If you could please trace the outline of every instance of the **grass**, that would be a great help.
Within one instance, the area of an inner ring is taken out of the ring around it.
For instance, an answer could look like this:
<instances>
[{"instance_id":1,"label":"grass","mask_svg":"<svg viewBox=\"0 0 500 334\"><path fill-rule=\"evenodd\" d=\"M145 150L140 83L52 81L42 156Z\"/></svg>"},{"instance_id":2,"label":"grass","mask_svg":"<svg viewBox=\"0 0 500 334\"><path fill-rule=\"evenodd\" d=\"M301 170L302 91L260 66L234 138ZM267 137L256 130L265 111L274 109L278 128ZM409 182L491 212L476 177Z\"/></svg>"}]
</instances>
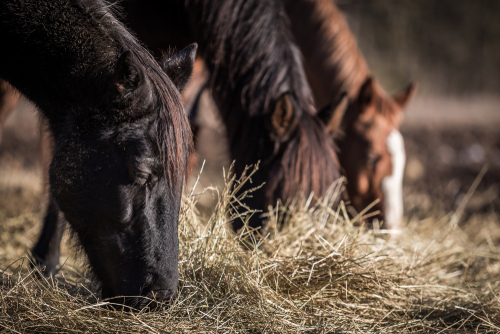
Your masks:
<instances>
[{"instance_id":1,"label":"grass","mask_svg":"<svg viewBox=\"0 0 500 334\"><path fill-rule=\"evenodd\" d=\"M98 287L75 261L68 261L54 279L41 279L36 270L30 269L28 256L18 257L19 250L8 245L6 229L2 227L1 263L11 262L8 267L2 264L0 298L0 325L6 333L42 332L129 333L185 332L194 333L494 333L500 332L500 256L492 243L474 241L453 220L453 212L441 219L412 220L403 228L400 235L387 236L364 228L348 218L344 205L333 211L329 205L337 194L338 186L334 185L328 195L316 201L311 194L271 209L266 214L270 222L260 238L246 228L235 235L228 226L233 219L246 219L255 212L236 213L235 209L249 194L238 194L239 186L248 180L254 170L238 179L231 174L225 175L225 184L221 190L211 189L218 202L209 219L201 220L195 206L199 194L189 193L184 197L179 222L180 268L179 297L169 309L155 312L126 312L103 307L107 302L100 299ZM3 219L11 225L30 224L18 217Z\"/></svg>"}]
</instances>

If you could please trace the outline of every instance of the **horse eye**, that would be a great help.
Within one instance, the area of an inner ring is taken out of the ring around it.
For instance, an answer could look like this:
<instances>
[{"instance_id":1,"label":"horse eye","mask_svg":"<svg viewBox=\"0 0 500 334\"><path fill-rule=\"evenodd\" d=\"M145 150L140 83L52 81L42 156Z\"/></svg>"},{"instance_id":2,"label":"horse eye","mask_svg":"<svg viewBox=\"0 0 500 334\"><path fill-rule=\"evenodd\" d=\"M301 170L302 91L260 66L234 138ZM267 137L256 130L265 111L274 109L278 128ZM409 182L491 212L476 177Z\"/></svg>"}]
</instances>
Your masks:
<instances>
[{"instance_id":1,"label":"horse eye","mask_svg":"<svg viewBox=\"0 0 500 334\"><path fill-rule=\"evenodd\" d=\"M135 181L137 184L144 185L148 183L151 175L147 173L140 170L135 169L134 172L135 177Z\"/></svg>"},{"instance_id":2,"label":"horse eye","mask_svg":"<svg viewBox=\"0 0 500 334\"><path fill-rule=\"evenodd\" d=\"M372 168L374 168L379 161L381 157L379 155L375 154L369 154L367 157L367 164Z\"/></svg>"}]
</instances>

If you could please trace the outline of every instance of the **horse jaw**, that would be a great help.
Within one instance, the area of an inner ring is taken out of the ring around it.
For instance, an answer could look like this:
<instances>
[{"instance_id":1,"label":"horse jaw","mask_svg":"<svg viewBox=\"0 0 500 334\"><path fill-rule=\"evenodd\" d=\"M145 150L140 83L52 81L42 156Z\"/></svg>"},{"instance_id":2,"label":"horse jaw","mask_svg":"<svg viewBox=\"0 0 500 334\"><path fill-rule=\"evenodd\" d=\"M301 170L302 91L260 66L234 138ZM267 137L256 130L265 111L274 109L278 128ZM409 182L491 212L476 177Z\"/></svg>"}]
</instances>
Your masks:
<instances>
[{"instance_id":1,"label":"horse jaw","mask_svg":"<svg viewBox=\"0 0 500 334\"><path fill-rule=\"evenodd\" d=\"M386 140L387 149L391 156L392 164L392 175L385 177L382 181L382 189L384 196L385 222L384 226L388 229L397 229L401 222L403 215L403 201L402 186L404 168L406 159L403 136L401 134L398 130L393 129Z\"/></svg>"}]
</instances>

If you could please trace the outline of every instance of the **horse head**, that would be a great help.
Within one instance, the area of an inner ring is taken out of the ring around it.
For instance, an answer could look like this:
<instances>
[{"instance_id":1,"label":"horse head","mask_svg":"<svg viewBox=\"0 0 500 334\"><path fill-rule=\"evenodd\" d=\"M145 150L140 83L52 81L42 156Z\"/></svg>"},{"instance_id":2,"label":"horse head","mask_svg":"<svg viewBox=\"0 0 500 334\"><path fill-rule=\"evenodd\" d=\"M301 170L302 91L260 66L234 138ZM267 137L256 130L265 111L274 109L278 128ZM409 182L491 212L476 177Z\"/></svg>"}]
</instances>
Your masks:
<instances>
[{"instance_id":1,"label":"horse head","mask_svg":"<svg viewBox=\"0 0 500 334\"><path fill-rule=\"evenodd\" d=\"M298 195L308 196L311 192L318 197L324 196L329 187L341 177L339 164L334 143L330 138L328 127L338 121L334 114L330 115L324 124L317 114L309 112L296 100L292 94L287 93L282 95L276 103L273 110L266 118L267 131L270 137L272 151L271 158L267 161L263 161L263 167L268 169L266 182L265 207L269 205L275 205L277 200L281 199L284 203Z\"/></svg>"},{"instance_id":2,"label":"horse head","mask_svg":"<svg viewBox=\"0 0 500 334\"><path fill-rule=\"evenodd\" d=\"M177 225L186 160L190 150L191 134L179 92L187 82L193 67L196 45L191 45L176 55L165 60L162 71L158 64L148 65L130 50L123 52L116 63L109 91L101 105L104 111L90 117L68 116L63 127L59 124L53 130L55 141L54 155L50 170L52 196L70 224L86 254L94 273L102 284L102 296L135 308L142 308L152 300L167 301L175 297L178 279L178 244Z\"/></svg>"},{"instance_id":3,"label":"horse head","mask_svg":"<svg viewBox=\"0 0 500 334\"><path fill-rule=\"evenodd\" d=\"M354 208L359 212L372 205L371 209L365 214L380 212L372 217L384 222L383 227L389 229L394 229L399 226L403 213L402 186L405 157L404 141L399 129L402 118L403 111L416 92L418 86L413 83L400 93L392 97L388 96L373 78L368 78L360 89L356 98L350 101L344 114L340 113L342 120L337 128L330 128L330 132L338 144L339 150L339 160L348 181L347 186L347 192Z\"/></svg>"}]
</instances>

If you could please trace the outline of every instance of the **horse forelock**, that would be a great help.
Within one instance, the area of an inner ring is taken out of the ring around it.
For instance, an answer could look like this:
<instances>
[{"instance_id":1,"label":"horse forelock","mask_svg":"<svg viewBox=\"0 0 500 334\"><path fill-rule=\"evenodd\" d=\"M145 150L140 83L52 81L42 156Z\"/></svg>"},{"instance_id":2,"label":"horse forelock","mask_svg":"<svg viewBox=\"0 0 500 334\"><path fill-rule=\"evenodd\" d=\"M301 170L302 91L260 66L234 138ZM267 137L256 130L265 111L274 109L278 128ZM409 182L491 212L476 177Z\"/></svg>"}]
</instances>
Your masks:
<instances>
[{"instance_id":1,"label":"horse forelock","mask_svg":"<svg viewBox=\"0 0 500 334\"><path fill-rule=\"evenodd\" d=\"M320 120L310 114L304 113L298 123L297 129L285 147L279 163L279 171L275 171L269 185L267 196L269 200L273 194L277 194L282 198L292 198L299 193L306 195L312 192L317 196L322 196L326 191L336 180L340 178L339 165L333 143L324 130Z\"/></svg>"},{"instance_id":2,"label":"horse forelock","mask_svg":"<svg viewBox=\"0 0 500 334\"><path fill-rule=\"evenodd\" d=\"M166 168L166 171L169 177L167 179L171 187L175 186L174 180L182 179L188 157L192 150L192 137L191 130L188 119L183 107L180 94L171 81L167 81L163 78L163 84L158 82L159 77L150 76L158 94L159 102L157 116L155 120L158 149L163 163Z\"/></svg>"}]
</instances>

